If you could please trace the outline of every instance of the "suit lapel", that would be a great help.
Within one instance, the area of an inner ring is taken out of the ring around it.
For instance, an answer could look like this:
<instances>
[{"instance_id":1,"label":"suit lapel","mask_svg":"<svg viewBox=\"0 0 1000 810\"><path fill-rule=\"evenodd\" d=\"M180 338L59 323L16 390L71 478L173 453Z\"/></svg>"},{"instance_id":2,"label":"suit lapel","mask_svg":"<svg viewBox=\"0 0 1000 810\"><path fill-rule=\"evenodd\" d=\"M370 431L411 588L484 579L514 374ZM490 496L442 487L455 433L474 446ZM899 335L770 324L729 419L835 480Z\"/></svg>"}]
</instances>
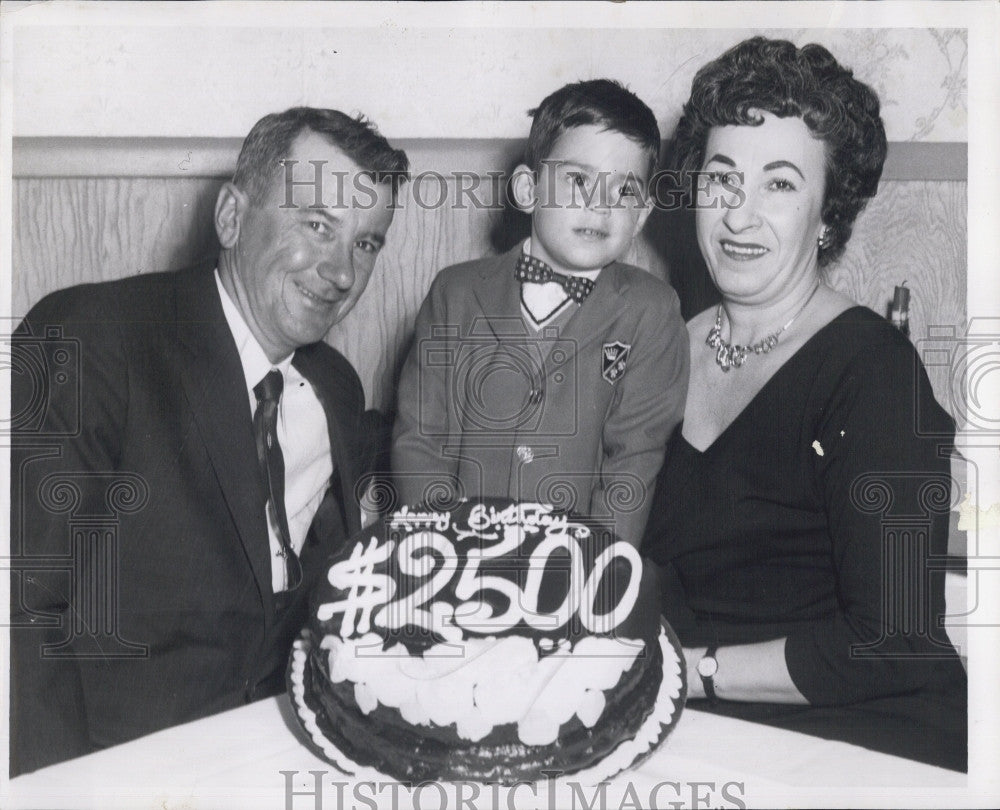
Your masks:
<instances>
[{"instance_id":1,"label":"suit lapel","mask_svg":"<svg viewBox=\"0 0 1000 810\"><path fill-rule=\"evenodd\" d=\"M330 486L340 497L340 506L345 527L350 536L360 530L360 514L353 486L356 479L357 459L352 456L341 426L355 424L358 415L353 412L354 404L345 402L343 393L337 390L336 381L332 379L328 368L320 368L319 345L303 347L296 351L292 363L296 368L311 384L326 413L330 444L334 468Z\"/></svg>"},{"instance_id":2,"label":"suit lapel","mask_svg":"<svg viewBox=\"0 0 1000 810\"><path fill-rule=\"evenodd\" d=\"M471 335L476 337L491 333L498 341L510 336L523 336L525 332L520 306L520 284L514 279L514 265L522 247L518 245L506 253L486 263L480 272L480 277L472 290L481 312L482 324L486 329L474 329Z\"/></svg>"},{"instance_id":3,"label":"suit lapel","mask_svg":"<svg viewBox=\"0 0 1000 810\"><path fill-rule=\"evenodd\" d=\"M617 262L604 269L598 278L596 286L578 310L565 324L560 331L560 339L575 340L577 356L582 357L589 346L595 342L605 338L610 324L620 317L625 306L625 299L622 294L628 284Z\"/></svg>"},{"instance_id":4,"label":"suit lapel","mask_svg":"<svg viewBox=\"0 0 1000 810\"><path fill-rule=\"evenodd\" d=\"M264 505L266 497L258 468L246 383L236 346L222 309L214 277L210 266L179 274L177 309L178 338L184 355L181 365L182 383L194 417L259 589L268 622L273 613L270 554Z\"/></svg>"}]
</instances>

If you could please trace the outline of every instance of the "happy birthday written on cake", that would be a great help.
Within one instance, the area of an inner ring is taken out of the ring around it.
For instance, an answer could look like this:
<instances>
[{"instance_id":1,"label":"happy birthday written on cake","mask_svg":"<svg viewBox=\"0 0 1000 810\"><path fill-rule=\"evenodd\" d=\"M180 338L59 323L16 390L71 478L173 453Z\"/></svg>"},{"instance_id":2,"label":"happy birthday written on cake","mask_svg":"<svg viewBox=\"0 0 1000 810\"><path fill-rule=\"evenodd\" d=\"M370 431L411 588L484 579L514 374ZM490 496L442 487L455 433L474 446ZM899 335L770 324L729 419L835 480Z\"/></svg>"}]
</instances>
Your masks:
<instances>
[{"instance_id":1,"label":"happy birthday written on cake","mask_svg":"<svg viewBox=\"0 0 1000 810\"><path fill-rule=\"evenodd\" d=\"M408 529L433 528L443 532L452 527L458 541L473 537L487 539L497 539L499 531L507 527L517 526L530 535L542 529L546 534L572 532L578 539L584 539L590 535L590 529L582 524L572 522L567 514L555 512L553 505L527 502L511 504L501 509L482 503L473 506L464 526L456 522L452 524L452 514L448 512L412 510L405 506L390 516L388 522L390 529Z\"/></svg>"},{"instance_id":2,"label":"happy birthday written on cake","mask_svg":"<svg viewBox=\"0 0 1000 810\"><path fill-rule=\"evenodd\" d=\"M484 635L507 631L522 622L535 631L552 632L569 623L575 615L590 633L609 633L629 615L638 597L642 561L634 547L620 540L607 546L597 556L589 572L584 571L586 557L581 543L592 535L589 529L544 504L520 503L499 509L483 504L474 504L462 525L446 512L400 510L389 518L390 539L381 539L375 535L354 544L349 557L330 566L328 580L342 598L317 606L317 617L324 622L341 615L339 636L345 638L370 632L374 627L397 631L408 626L433 633L448 641L459 641L469 633ZM543 576L553 554L559 554L565 597L554 611L538 609ZM619 557L630 564L627 583L615 593L617 604L602 612L595 606L607 570ZM488 573L491 561L519 559L523 580ZM417 580L417 586L399 597L397 593L401 577ZM527 538L542 536L529 553L521 547ZM450 586L458 602L435 598Z\"/></svg>"}]
</instances>

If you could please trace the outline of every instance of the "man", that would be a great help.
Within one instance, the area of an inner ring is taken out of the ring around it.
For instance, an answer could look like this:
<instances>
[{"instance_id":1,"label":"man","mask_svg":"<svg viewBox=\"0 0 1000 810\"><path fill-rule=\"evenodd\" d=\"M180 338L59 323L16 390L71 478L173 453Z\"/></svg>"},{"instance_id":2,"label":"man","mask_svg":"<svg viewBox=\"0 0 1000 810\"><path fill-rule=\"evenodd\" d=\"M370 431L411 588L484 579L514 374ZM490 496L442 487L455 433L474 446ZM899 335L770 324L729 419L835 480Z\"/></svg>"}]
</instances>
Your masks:
<instances>
[{"instance_id":1,"label":"man","mask_svg":"<svg viewBox=\"0 0 1000 810\"><path fill-rule=\"evenodd\" d=\"M221 248L217 262L181 272L150 274L55 292L33 307L13 340L12 584L11 771L14 775L280 692L290 643L304 622L307 593L335 544L360 528L355 485L361 472L363 391L354 368L322 339L362 295L392 219L396 187L409 168L404 152L392 149L370 124L327 109L297 108L259 120L243 144L235 174L218 195L214 220ZM78 385L73 384L73 358L78 361Z\"/></svg>"}]
</instances>

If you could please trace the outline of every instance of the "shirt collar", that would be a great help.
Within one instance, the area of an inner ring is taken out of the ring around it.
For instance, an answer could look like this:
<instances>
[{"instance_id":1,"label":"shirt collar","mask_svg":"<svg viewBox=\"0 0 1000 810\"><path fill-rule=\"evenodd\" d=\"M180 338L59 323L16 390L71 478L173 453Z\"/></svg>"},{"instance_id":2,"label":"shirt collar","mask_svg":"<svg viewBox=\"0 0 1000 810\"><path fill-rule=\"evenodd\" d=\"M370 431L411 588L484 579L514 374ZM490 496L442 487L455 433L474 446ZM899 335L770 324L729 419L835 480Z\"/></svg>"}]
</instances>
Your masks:
<instances>
[{"instance_id":1,"label":"shirt collar","mask_svg":"<svg viewBox=\"0 0 1000 810\"><path fill-rule=\"evenodd\" d=\"M237 307L222 284L219 272L216 267L214 274L226 320L235 341L248 388L252 392L254 386L273 368L279 369L287 380L293 354L291 354L277 363L271 363Z\"/></svg>"}]
</instances>

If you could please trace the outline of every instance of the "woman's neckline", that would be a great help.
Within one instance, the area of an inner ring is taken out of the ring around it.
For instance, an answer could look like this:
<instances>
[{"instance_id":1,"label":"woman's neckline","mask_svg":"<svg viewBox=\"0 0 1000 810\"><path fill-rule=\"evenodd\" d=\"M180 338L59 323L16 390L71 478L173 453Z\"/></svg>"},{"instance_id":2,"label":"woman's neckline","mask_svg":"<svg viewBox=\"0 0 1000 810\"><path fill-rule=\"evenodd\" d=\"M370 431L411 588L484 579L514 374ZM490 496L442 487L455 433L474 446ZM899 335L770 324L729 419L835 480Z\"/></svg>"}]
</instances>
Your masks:
<instances>
[{"instance_id":1,"label":"woman's neckline","mask_svg":"<svg viewBox=\"0 0 1000 810\"><path fill-rule=\"evenodd\" d=\"M709 454L720 442L744 417L761 397L772 387L776 380L780 377L801 358L814 342L828 330L842 321L851 313L861 310L868 311L866 306L855 304L840 312L805 340L795 351L764 383L737 414L726 425L705 448L700 449L692 444L683 433L683 421L678 425L677 430L681 440L694 452L699 455Z\"/></svg>"}]
</instances>

